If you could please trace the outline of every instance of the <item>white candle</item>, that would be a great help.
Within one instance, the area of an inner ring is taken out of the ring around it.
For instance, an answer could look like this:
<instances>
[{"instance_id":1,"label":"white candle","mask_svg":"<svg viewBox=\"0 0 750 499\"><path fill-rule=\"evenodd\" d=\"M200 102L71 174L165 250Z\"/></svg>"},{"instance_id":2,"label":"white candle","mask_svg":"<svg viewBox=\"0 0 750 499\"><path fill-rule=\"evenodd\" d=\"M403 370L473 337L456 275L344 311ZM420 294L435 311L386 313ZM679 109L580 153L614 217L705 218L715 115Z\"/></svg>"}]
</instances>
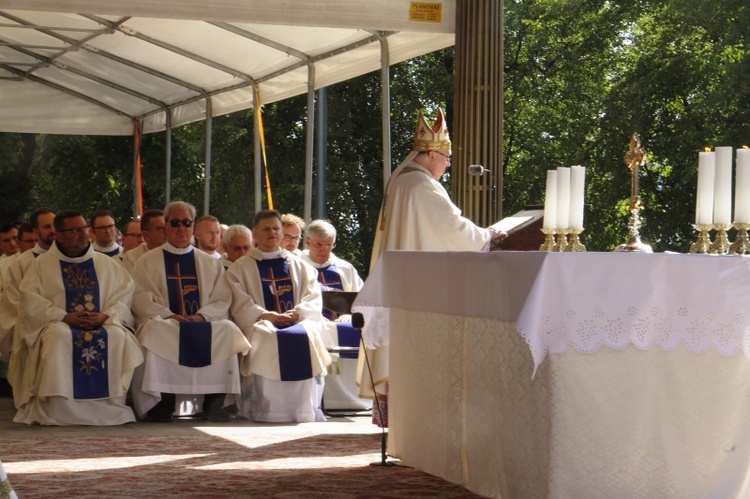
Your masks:
<instances>
[{"instance_id":1,"label":"white candle","mask_svg":"<svg viewBox=\"0 0 750 499\"><path fill-rule=\"evenodd\" d=\"M570 167L558 167L557 172L557 178L556 229L562 229L569 228L570 192Z\"/></svg>"},{"instance_id":2,"label":"white candle","mask_svg":"<svg viewBox=\"0 0 750 499\"><path fill-rule=\"evenodd\" d=\"M579 165L571 167L570 188L570 205L569 218L570 228L577 229L583 229L584 198L585 196L585 167Z\"/></svg>"},{"instance_id":3,"label":"white candle","mask_svg":"<svg viewBox=\"0 0 750 499\"><path fill-rule=\"evenodd\" d=\"M713 224L731 224L732 188L732 146L715 147L715 175Z\"/></svg>"},{"instance_id":4,"label":"white candle","mask_svg":"<svg viewBox=\"0 0 750 499\"><path fill-rule=\"evenodd\" d=\"M715 152L700 152L699 157L698 180L697 191L696 214L696 225L710 225L713 221L714 191L715 169Z\"/></svg>"},{"instance_id":5,"label":"white candle","mask_svg":"<svg viewBox=\"0 0 750 499\"><path fill-rule=\"evenodd\" d=\"M736 182L735 199L734 222L746 224L750 223L750 149L737 149L736 162Z\"/></svg>"},{"instance_id":6,"label":"white candle","mask_svg":"<svg viewBox=\"0 0 750 499\"><path fill-rule=\"evenodd\" d=\"M556 219L557 187L557 170L549 170L547 173L545 198L544 211L543 228L548 229L555 229L557 220Z\"/></svg>"}]
</instances>

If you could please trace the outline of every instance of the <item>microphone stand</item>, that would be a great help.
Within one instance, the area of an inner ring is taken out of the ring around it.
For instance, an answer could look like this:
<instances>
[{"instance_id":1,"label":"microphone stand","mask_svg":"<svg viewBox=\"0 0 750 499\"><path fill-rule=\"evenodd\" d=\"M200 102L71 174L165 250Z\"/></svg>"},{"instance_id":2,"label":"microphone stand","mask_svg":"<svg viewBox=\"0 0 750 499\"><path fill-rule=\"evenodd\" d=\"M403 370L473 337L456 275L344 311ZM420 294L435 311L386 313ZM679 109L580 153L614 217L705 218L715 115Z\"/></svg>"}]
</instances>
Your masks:
<instances>
[{"instance_id":1,"label":"microphone stand","mask_svg":"<svg viewBox=\"0 0 750 499\"><path fill-rule=\"evenodd\" d=\"M386 467L391 466L395 466L395 463L387 461L387 452L386 454L387 438L385 428L383 424L384 421L379 398L375 386L366 346L365 347L364 339L361 335L360 340L362 346L362 350L365 357L365 362L370 380L375 400L375 406L381 426L381 460L378 462L370 463L371 466L382 466ZM364 325L364 318L361 313L354 313L352 316L352 326L361 330Z\"/></svg>"}]
</instances>

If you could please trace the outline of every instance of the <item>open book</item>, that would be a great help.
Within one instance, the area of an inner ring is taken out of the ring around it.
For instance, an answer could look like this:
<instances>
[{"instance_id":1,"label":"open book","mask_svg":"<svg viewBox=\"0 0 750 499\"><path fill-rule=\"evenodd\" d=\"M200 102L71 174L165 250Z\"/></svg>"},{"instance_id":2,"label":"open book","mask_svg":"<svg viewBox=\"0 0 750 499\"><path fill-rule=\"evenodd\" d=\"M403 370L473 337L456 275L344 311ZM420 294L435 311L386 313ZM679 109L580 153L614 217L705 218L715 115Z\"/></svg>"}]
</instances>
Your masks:
<instances>
[{"instance_id":1,"label":"open book","mask_svg":"<svg viewBox=\"0 0 750 499\"><path fill-rule=\"evenodd\" d=\"M530 215L528 216L511 216L504 218L491 226L495 230L499 232L505 232L509 235L521 229L530 223L535 218Z\"/></svg>"}]
</instances>

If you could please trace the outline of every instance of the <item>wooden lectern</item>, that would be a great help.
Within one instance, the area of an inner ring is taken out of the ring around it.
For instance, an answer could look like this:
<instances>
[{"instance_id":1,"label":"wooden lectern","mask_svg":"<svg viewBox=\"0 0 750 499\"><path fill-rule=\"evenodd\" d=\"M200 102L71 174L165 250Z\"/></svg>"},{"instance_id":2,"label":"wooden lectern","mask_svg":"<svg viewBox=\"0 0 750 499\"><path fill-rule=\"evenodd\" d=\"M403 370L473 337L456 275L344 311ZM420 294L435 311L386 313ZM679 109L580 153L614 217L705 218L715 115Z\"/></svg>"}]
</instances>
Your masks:
<instances>
[{"instance_id":1,"label":"wooden lectern","mask_svg":"<svg viewBox=\"0 0 750 499\"><path fill-rule=\"evenodd\" d=\"M526 205L524 209L509 217L504 218L492 227L498 227L508 232L509 236L498 244L491 247L491 251L538 251L545 240L545 236L541 231L543 225L544 205Z\"/></svg>"}]
</instances>

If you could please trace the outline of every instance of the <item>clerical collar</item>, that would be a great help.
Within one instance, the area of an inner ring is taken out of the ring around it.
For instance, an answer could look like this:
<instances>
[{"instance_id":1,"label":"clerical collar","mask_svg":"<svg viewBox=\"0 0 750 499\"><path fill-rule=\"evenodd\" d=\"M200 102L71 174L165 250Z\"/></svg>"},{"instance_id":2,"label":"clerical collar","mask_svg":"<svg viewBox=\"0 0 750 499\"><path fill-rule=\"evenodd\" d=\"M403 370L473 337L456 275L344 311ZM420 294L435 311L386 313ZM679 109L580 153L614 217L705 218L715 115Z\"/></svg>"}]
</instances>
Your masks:
<instances>
[{"instance_id":1,"label":"clerical collar","mask_svg":"<svg viewBox=\"0 0 750 499\"><path fill-rule=\"evenodd\" d=\"M272 252L269 252L259 251L263 259L267 259L278 258L281 256L281 249Z\"/></svg>"},{"instance_id":2,"label":"clerical collar","mask_svg":"<svg viewBox=\"0 0 750 499\"><path fill-rule=\"evenodd\" d=\"M47 252L49 250L42 248L37 242L33 249L32 247L32 252L36 254L37 255L39 255Z\"/></svg>"},{"instance_id":3,"label":"clerical collar","mask_svg":"<svg viewBox=\"0 0 750 499\"><path fill-rule=\"evenodd\" d=\"M305 258L305 262L308 263L317 269L323 268L333 264L333 255L332 253L328 260L321 264L316 262L310 257L309 250L305 249L302 254L303 254Z\"/></svg>"},{"instance_id":4,"label":"clerical collar","mask_svg":"<svg viewBox=\"0 0 750 499\"><path fill-rule=\"evenodd\" d=\"M112 252L118 248L118 244L116 242L111 245L107 247L105 247L98 245L95 241L92 245L95 251L97 251L103 253L107 253Z\"/></svg>"},{"instance_id":5,"label":"clerical collar","mask_svg":"<svg viewBox=\"0 0 750 499\"><path fill-rule=\"evenodd\" d=\"M184 248L178 248L174 246L167 242L164 247L165 251L167 251L173 254L181 255L183 254L187 254L193 251L195 249L191 244Z\"/></svg>"},{"instance_id":6,"label":"clerical collar","mask_svg":"<svg viewBox=\"0 0 750 499\"><path fill-rule=\"evenodd\" d=\"M89 259L93 254L92 244L90 242L85 250L80 255L76 256L71 256L65 253L62 248L58 241L55 241L55 247L60 256L60 258L64 260L69 261L76 263Z\"/></svg>"}]
</instances>

